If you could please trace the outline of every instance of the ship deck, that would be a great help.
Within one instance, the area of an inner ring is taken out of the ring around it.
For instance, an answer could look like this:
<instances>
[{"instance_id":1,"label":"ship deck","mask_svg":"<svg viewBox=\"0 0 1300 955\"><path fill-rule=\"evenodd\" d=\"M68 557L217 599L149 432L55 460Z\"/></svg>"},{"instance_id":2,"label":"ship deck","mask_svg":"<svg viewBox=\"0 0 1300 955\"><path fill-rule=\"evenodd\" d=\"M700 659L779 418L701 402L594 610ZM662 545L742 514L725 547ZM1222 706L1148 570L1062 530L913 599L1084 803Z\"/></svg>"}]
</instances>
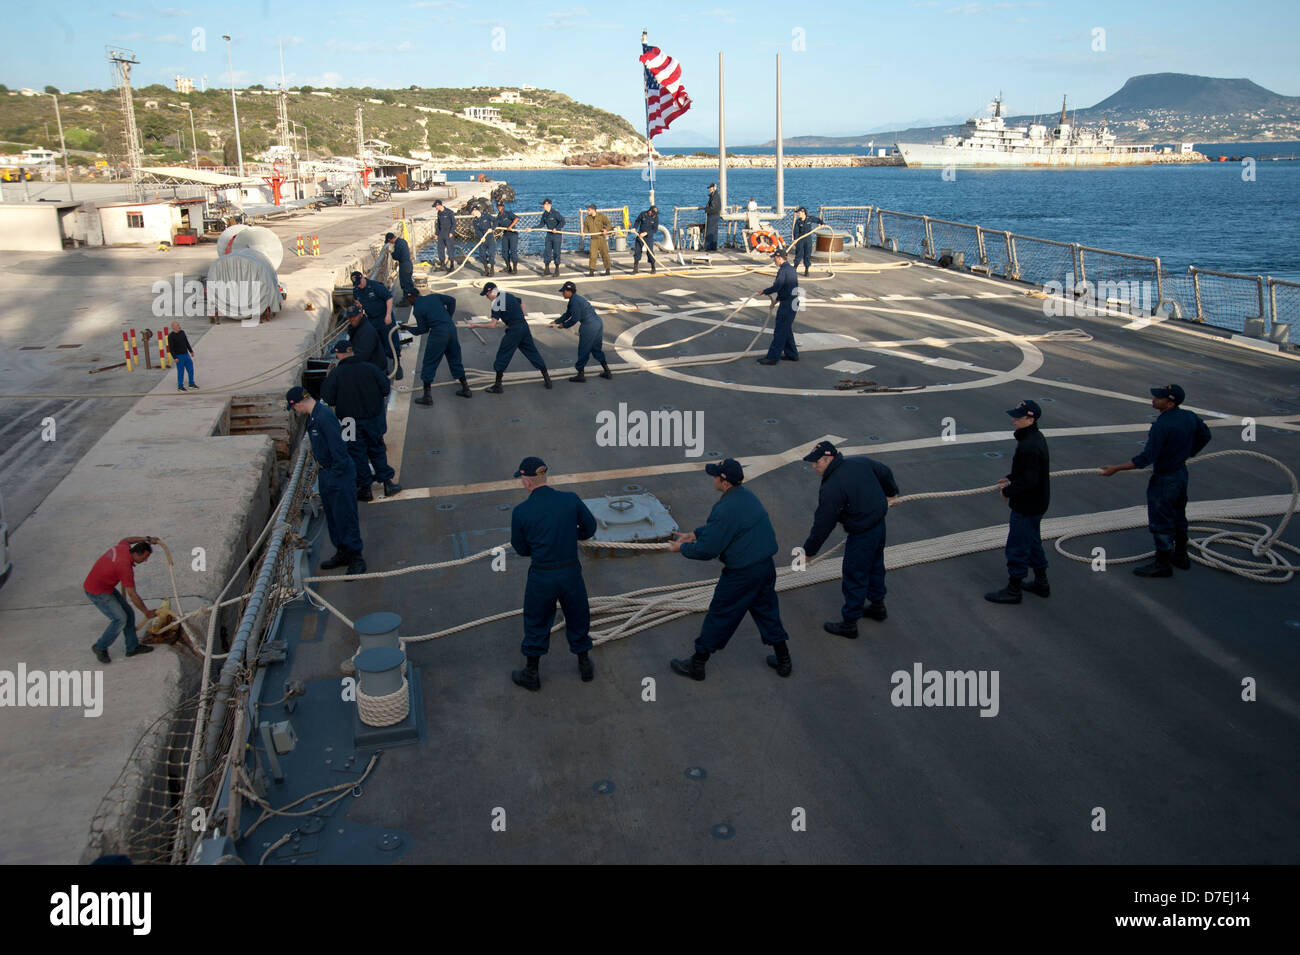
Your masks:
<instances>
[{"instance_id":1,"label":"ship deck","mask_svg":"<svg viewBox=\"0 0 1300 955\"><path fill-rule=\"evenodd\" d=\"M329 823L274 851L269 863L1297 863L1300 583L1264 584L1198 565L1170 580L1138 580L1123 563L1100 571L1049 550L1053 595L999 607L982 599L1007 579L1000 544L1007 508L992 494L899 504L887 518L891 547L991 527L987 549L890 571L887 622L862 621L857 641L822 632L842 604L838 580L781 593L795 672L776 678L748 619L699 684L671 674L668 659L688 654L702 619L697 613L595 648L596 681L583 684L560 633L541 664L542 691L531 694L511 684L522 632L518 617L407 647L422 693L423 740L388 749L354 795L329 810ZM524 496L511 474L526 454L544 457L557 485L590 498L642 489L665 503L684 530L703 523L717 497L703 463L730 455L748 463L746 483L768 507L786 564L810 527L819 479L799 458L821 437L889 464L904 494L988 486L1007 472L1014 444L1006 411L1025 397L1041 402L1054 471L1124 462L1139 450L1153 416L1147 387L1174 380L1213 427L1210 448L1262 451L1300 469L1300 382L1295 358L1236 345L1201 328L1110 316L1049 317L1025 286L942 270L876 250L854 250L854 269L800 279L812 301L795 322L802 360L758 367L767 337L733 363L645 369L626 341L661 345L701 331L769 282L738 257L713 270L590 279L567 268L562 278L497 273L496 282L523 297L534 320L563 310L558 285L571 277L602 313L614 379L567 383L577 336L535 324L534 336L557 380L551 392L517 355L503 395L454 396L442 367L433 408L412 407L405 387L390 410L388 444L406 492L360 509L370 571L455 559L507 541L511 508ZM353 753L349 704L339 701L340 667L356 640L337 618L299 605L283 619L290 659L267 676L265 698L280 698L286 677L309 683L293 719L299 740L269 798L273 806L360 774L369 752ZM392 610L406 635L428 633L521 606L527 562L510 554L504 574L486 562L375 581L320 585L320 593L348 617ZM716 577L721 567L662 552L583 557L585 581L592 596ZM703 455L682 448L598 446L596 414L632 409L703 411ZM973 706L895 707L891 674L922 669L998 671L997 715ZM1192 503L1289 494L1285 475L1259 460L1233 456L1191 468ZM1142 506L1142 475L1057 479L1049 519ZM749 344L768 311L764 299L716 332L642 358L731 357ZM1102 546L1112 559L1151 549L1141 527L1070 541L1077 555ZM500 331L459 332L467 367L489 369ZM267 821L240 850L252 862L301 819ZM474 275L456 291L461 315L487 312ZM868 394L834 388L845 376L918 391ZM1044 333L1076 328L1092 340L1043 340ZM1242 417L1255 418L1255 442L1243 443ZM1258 687L1258 701L1242 701L1247 677ZM331 552L321 528L314 561ZM407 386L419 365L407 351ZM1295 523L1282 539L1300 545Z\"/></svg>"}]
</instances>

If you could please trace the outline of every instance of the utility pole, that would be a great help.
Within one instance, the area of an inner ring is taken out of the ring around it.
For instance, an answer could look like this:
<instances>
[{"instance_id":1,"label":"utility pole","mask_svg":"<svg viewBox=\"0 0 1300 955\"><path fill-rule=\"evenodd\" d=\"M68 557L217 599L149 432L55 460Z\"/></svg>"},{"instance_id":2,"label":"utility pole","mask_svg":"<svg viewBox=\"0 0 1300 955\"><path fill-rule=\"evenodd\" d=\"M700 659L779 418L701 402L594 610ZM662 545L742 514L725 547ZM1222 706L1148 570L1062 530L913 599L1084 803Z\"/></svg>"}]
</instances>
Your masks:
<instances>
[{"instance_id":1,"label":"utility pole","mask_svg":"<svg viewBox=\"0 0 1300 955\"><path fill-rule=\"evenodd\" d=\"M56 113L56 120L58 127L60 146L63 156L63 162L65 170L65 178L67 182L69 193L69 200L74 200L67 150L64 138L63 128L61 124L61 115L56 94L46 94L51 96L54 101Z\"/></svg>"},{"instance_id":2,"label":"utility pole","mask_svg":"<svg viewBox=\"0 0 1300 955\"><path fill-rule=\"evenodd\" d=\"M230 72L231 86L232 110L234 118L234 122L238 162L238 172L240 177L244 177L244 167L242 155L242 146L239 129L237 106L234 84L233 65L231 54L231 38L228 34L221 37L226 41L228 56L228 67Z\"/></svg>"},{"instance_id":3,"label":"utility pole","mask_svg":"<svg viewBox=\"0 0 1300 955\"><path fill-rule=\"evenodd\" d=\"M118 88L123 119L124 144L126 149L126 157L134 191L138 197L142 191L141 177L142 155L139 132L136 123L130 79L131 68L139 62L134 53L128 50L110 48L108 50L108 58L114 67L116 84Z\"/></svg>"}]
</instances>

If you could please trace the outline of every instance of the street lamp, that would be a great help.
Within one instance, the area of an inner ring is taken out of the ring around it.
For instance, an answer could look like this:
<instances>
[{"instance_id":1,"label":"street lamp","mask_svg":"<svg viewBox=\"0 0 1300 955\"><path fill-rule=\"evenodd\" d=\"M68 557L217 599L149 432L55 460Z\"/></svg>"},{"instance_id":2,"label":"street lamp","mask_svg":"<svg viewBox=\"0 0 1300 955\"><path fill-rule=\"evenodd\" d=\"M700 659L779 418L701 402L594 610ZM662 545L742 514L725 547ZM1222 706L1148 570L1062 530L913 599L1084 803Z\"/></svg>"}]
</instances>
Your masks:
<instances>
[{"instance_id":1,"label":"street lamp","mask_svg":"<svg viewBox=\"0 0 1300 955\"><path fill-rule=\"evenodd\" d=\"M168 107L185 109L189 114L192 136L192 163L197 170L197 143L193 115L193 113L189 103L174 104L168 103Z\"/></svg>"},{"instance_id":2,"label":"street lamp","mask_svg":"<svg viewBox=\"0 0 1300 955\"><path fill-rule=\"evenodd\" d=\"M242 145L239 132L238 118L233 75L233 62L231 56L231 38L228 34L221 37L226 41L228 56L228 66L230 71L231 83L232 109L234 116L234 123L237 147L238 169L240 177L244 177L244 169L242 157Z\"/></svg>"},{"instance_id":3,"label":"street lamp","mask_svg":"<svg viewBox=\"0 0 1300 955\"><path fill-rule=\"evenodd\" d=\"M49 93L44 95L50 95L54 101L61 148L65 170L65 176L69 191L69 199L73 201L73 189L71 180L67 150L65 145L63 129L61 123L61 116L56 94Z\"/></svg>"}]
</instances>

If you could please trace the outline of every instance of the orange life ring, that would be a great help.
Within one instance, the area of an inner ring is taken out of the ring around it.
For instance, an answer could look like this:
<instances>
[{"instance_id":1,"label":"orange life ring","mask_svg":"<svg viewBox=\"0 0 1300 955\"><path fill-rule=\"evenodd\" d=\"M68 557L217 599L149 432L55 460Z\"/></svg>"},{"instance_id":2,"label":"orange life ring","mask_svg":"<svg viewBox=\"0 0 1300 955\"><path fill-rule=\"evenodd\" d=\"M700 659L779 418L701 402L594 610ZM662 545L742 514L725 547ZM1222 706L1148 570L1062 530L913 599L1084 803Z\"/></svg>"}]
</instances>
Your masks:
<instances>
[{"instance_id":1,"label":"orange life ring","mask_svg":"<svg viewBox=\"0 0 1300 955\"><path fill-rule=\"evenodd\" d=\"M763 253L771 253L775 251L778 246L779 240L778 236L774 233L769 231L758 231L751 233L750 238L751 247L756 251Z\"/></svg>"}]
</instances>

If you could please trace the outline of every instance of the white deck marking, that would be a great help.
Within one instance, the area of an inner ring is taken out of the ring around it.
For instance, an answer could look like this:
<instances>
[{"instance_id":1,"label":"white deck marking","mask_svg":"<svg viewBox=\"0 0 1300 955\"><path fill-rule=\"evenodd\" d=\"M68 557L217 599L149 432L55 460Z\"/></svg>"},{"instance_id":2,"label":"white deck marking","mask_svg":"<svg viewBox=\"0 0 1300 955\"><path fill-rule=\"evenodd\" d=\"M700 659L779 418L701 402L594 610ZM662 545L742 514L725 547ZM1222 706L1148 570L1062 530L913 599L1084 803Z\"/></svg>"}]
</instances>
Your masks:
<instances>
[{"instance_id":1,"label":"white deck marking","mask_svg":"<svg viewBox=\"0 0 1300 955\"><path fill-rule=\"evenodd\" d=\"M848 374L858 374L870 370L876 366L847 360L843 360L827 366L825 366L827 370L838 371Z\"/></svg>"}]
</instances>

